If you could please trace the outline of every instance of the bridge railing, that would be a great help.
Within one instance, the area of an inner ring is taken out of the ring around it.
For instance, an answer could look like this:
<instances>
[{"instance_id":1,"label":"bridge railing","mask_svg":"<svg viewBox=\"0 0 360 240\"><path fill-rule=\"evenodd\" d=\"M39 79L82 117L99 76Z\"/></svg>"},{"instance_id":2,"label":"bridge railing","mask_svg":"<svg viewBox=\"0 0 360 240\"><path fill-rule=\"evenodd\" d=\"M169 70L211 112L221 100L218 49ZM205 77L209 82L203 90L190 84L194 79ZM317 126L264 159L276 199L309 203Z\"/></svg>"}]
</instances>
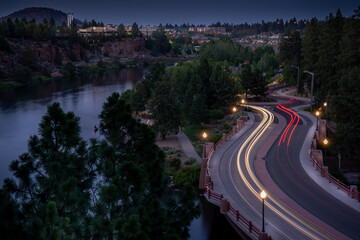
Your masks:
<instances>
[{"instance_id":1,"label":"bridge railing","mask_svg":"<svg viewBox=\"0 0 360 240\"><path fill-rule=\"evenodd\" d=\"M228 206L228 211L227 213L231 220L236 224L242 225L246 229L247 229L249 233L253 235L254 237L259 238L260 231L258 227L257 227L250 221L240 213L241 212L234 207L230 202ZM228 140L232 136L240 130L242 126L238 126L233 128L230 132L222 137L219 141L215 143L213 148L210 149L207 155L207 175L211 176L209 166L209 162L215 150ZM221 202L224 198L224 196L214 191L214 182L211 180L205 187L205 197L210 201L219 206L221 205ZM268 239L271 240L271 236L269 236Z\"/></svg>"},{"instance_id":2,"label":"bridge railing","mask_svg":"<svg viewBox=\"0 0 360 240\"><path fill-rule=\"evenodd\" d=\"M310 146L309 154L312 162L315 167L315 169L320 171L322 177L326 178L329 182L330 183L332 183L336 185L338 189L340 189L347 193L348 196L357 200L360 201L360 193L356 191L352 191L354 190L349 186L345 184L338 179L333 176L321 165L319 163L316 159L312 153L312 146ZM316 134L314 134L314 139L316 138Z\"/></svg>"}]
</instances>

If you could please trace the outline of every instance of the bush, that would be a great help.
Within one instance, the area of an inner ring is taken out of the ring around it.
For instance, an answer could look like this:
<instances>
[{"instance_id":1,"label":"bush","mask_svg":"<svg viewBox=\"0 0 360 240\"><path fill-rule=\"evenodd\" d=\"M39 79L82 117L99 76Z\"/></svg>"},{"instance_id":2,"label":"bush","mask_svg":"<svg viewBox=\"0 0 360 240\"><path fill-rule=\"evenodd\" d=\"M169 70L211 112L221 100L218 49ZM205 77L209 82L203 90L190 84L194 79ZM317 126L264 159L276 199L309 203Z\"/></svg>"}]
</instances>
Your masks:
<instances>
[{"instance_id":1,"label":"bush","mask_svg":"<svg viewBox=\"0 0 360 240\"><path fill-rule=\"evenodd\" d=\"M196 163L196 159L189 157L191 158L189 158L183 163L186 165L194 165L192 164Z\"/></svg>"},{"instance_id":2,"label":"bush","mask_svg":"<svg viewBox=\"0 0 360 240\"><path fill-rule=\"evenodd\" d=\"M222 134L216 133L215 133L211 135L209 139L210 142L214 142L215 143L219 141L222 137Z\"/></svg>"},{"instance_id":3,"label":"bush","mask_svg":"<svg viewBox=\"0 0 360 240\"><path fill-rule=\"evenodd\" d=\"M21 67L17 69L13 72L13 75L14 81L19 82L26 83L31 81L32 79L32 73L30 69L31 68L25 67Z\"/></svg>"},{"instance_id":4,"label":"bush","mask_svg":"<svg viewBox=\"0 0 360 240\"><path fill-rule=\"evenodd\" d=\"M171 157L166 161L166 166L168 170L168 171L173 172L177 172L175 171L179 170L181 164L181 160L179 158Z\"/></svg>"},{"instance_id":5,"label":"bush","mask_svg":"<svg viewBox=\"0 0 360 240\"><path fill-rule=\"evenodd\" d=\"M223 111L219 109L214 109L216 110L210 110L209 112L209 116L211 120L218 120L224 118L224 113Z\"/></svg>"},{"instance_id":6,"label":"bush","mask_svg":"<svg viewBox=\"0 0 360 240\"><path fill-rule=\"evenodd\" d=\"M197 163L190 166L187 166L181 169L175 174L175 178L174 181L176 186L181 187L188 183L195 187L198 187L199 180L200 174L200 164Z\"/></svg>"},{"instance_id":7,"label":"bush","mask_svg":"<svg viewBox=\"0 0 360 240\"><path fill-rule=\"evenodd\" d=\"M76 66L71 62L67 62L64 67L64 68L62 72L64 74L65 78L72 78L76 76Z\"/></svg>"},{"instance_id":8,"label":"bush","mask_svg":"<svg viewBox=\"0 0 360 240\"><path fill-rule=\"evenodd\" d=\"M229 130L230 132L232 128L231 127L226 121L223 125L224 130L228 132Z\"/></svg>"}]
</instances>

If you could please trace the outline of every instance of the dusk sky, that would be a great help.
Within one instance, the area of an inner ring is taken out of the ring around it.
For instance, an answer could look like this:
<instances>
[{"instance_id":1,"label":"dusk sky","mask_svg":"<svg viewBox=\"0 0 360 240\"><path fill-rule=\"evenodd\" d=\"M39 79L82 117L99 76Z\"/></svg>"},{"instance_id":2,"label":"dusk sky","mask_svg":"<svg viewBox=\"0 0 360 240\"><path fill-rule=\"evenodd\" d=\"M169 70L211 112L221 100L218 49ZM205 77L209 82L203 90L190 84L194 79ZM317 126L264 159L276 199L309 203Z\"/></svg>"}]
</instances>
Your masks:
<instances>
[{"instance_id":1,"label":"dusk sky","mask_svg":"<svg viewBox=\"0 0 360 240\"><path fill-rule=\"evenodd\" d=\"M186 0L176 1L154 0L132 0L128 1L116 0L103 0L99 1L83 0L0 0L0 16L5 16L13 12L29 7L48 7L63 11L64 13L70 12L74 13L74 17L80 20L88 19L89 20L93 19L106 23L116 24L123 23L127 25L137 22L140 25L147 25L171 23L210 24L219 21L233 23L249 23L265 21L271 21L280 18L287 20L294 17L298 19L309 19L316 16L319 19L324 19L330 12L335 13L338 8L340 8L344 16L351 16L353 12L360 4L359 0L304 0L300 1L278 0Z\"/></svg>"}]
</instances>

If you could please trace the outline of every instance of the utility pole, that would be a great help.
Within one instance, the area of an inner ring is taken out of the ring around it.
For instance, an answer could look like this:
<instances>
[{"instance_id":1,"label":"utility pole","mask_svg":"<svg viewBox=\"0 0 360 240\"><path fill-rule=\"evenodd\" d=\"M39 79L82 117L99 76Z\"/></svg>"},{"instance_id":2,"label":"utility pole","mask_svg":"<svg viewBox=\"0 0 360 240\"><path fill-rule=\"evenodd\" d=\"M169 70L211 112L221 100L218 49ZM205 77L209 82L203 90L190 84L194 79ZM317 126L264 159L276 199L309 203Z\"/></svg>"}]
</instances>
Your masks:
<instances>
[{"instance_id":1,"label":"utility pole","mask_svg":"<svg viewBox=\"0 0 360 240\"><path fill-rule=\"evenodd\" d=\"M299 76L300 76L299 72L300 68L297 66L292 65L292 67L297 68L298 72L297 77L297 94L299 94Z\"/></svg>"},{"instance_id":2,"label":"utility pole","mask_svg":"<svg viewBox=\"0 0 360 240\"><path fill-rule=\"evenodd\" d=\"M307 73L312 75L311 88L311 94L310 98L311 110L312 112L313 97L313 92L314 78L314 73L307 70L305 70L304 73Z\"/></svg>"}]
</instances>

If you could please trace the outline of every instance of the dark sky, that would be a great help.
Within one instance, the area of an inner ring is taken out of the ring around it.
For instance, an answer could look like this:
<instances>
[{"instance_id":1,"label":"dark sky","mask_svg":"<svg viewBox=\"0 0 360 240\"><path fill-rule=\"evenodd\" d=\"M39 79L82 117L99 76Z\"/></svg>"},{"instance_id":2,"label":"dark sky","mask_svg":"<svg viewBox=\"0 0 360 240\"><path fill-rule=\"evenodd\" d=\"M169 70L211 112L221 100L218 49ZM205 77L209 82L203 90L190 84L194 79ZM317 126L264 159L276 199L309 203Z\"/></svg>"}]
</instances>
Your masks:
<instances>
[{"instance_id":1,"label":"dark sky","mask_svg":"<svg viewBox=\"0 0 360 240\"><path fill-rule=\"evenodd\" d=\"M74 13L74 17L81 20L88 19L93 19L107 23L117 24L122 23L128 25L136 22L140 25L147 25L171 23L179 23L210 24L219 21L232 23L257 22L261 22L261 20L270 21L280 18L287 20L293 17L300 19L309 19L316 16L319 19L324 19L330 12L335 13L338 8L340 8L344 16L351 16L353 12L360 4L360 0L300 0L296 1L284 0L176 0L172 1L158 0L131 0L127 1L119 0L99 0L95 1L89 0L0 0L0 16L5 16L15 11L28 7L47 7L52 8L66 12L70 12Z\"/></svg>"}]
</instances>

